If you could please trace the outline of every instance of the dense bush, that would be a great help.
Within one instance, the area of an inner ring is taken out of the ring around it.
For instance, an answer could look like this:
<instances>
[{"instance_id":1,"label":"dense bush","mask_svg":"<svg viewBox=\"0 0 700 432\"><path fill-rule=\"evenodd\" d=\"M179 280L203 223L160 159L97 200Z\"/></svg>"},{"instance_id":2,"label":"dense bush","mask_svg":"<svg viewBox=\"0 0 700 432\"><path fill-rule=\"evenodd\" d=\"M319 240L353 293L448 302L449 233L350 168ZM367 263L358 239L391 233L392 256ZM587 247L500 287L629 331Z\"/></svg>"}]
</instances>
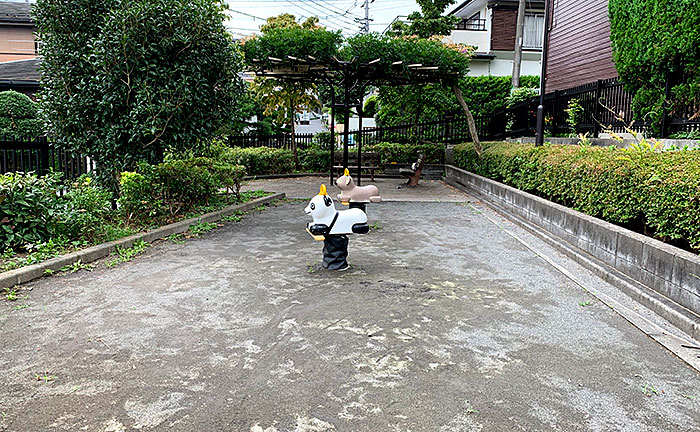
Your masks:
<instances>
[{"instance_id":1,"label":"dense bush","mask_svg":"<svg viewBox=\"0 0 700 432\"><path fill-rule=\"evenodd\" d=\"M140 219L167 214L174 216L199 204L206 204L221 188L229 186L225 183L233 181L226 177L232 175L242 176L243 169L205 158L170 160L157 165L151 165L144 163L139 164L137 172L125 172L120 175L120 197L118 201L120 209L128 220Z\"/></svg>"},{"instance_id":2,"label":"dense bush","mask_svg":"<svg viewBox=\"0 0 700 432\"><path fill-rule=\"evenodd\" d=\"M56 175L49 175L41 177L31 173L11 173L0 176L0 249L4 250L10 248L36 243L41 243L56 231L57 223L61 216L62 212L57 192L60 187L60 177Z\"/></svg>"},{"instance_id":3,"label":"dense bush","mask_svg":"<svg viewBox=\"0 0 700 432\"><path fill-rule=\"evenodd\" d=\"M91 177L84 175L69 185L68 191L63 198L64 205L62 215L62 222L59 232L69 238L82 238L89 241L93 241L104 236L106 228L105 221L109 220L112 209L112 193L107 190L96 185Z\"/></svg>"},{"instance_id":4,"label":"dense bush","mask_svg":"<svg viewBox=\"0 0 700 432\"><path fill-rule=\"evenodd\" d=\"M426 143L415 145L383 142L372 145L366 147L364 151L379 153L381 164L394 163L411 163L416 162L419 154L425 154L426 158L426 163L441 163L444 159L444 147L442 144Z\"/></svg>"},{"instance_id":5,"label":"dense bush","mask_svg":"<svg viewBox=\"0 0 700 432\"><path fill-rule=\"evenodd\" d=\"M633 109L638 118L643 118L654 121L658 129L664 106L666 73L669 73L672 83L670 100L666 102L672 111L700 103L700 28L700 2L692 0L609 0L609 7L613 56L619 75L626 83L627 90L634 94Z\"/></svg>"},{"instance_id":6,"label":"dense bush","mask_svg":"<svg viewBox=\"0 0 700 432\"><path fill-rule=\"evenodd\" d=\"M374 95L368 97L365 102L363 108L363 113L364 117L373 117L378 113L379 105L378 96Z\"/></svg>"},{"instance_id":7,"label":"dense bush","mask_svg":"<svg viewBox=\"0 0 700 432\"><path fill-rule=\"evenodd\" d=\"M332 139L330 131L322 131L317 133L313 137L312 142L312 146L324 150L330 150L332 143Z\"/></svg>"},{"instance_id":8,"label":"dense bush","mask_svg":"<svg viewBox=\"0 0 700 432\"><path fill-rule=\"evenodd\" d=\"M37 104L24 94L13 91L0 92L0 134L32 138L41 135L42 131L42 127L38 115L38 109Z\"/></svg>"},{"instance_id":9,"label":"dense bush","mask_svg":"<svg viewBox=\"0 0 700 432\"><path fill-rule=\"evenodd\" d=\"M662 240L688 244L695 249L700 249L700 151L655 152L642 149L595 148L571 146L549 146L536 147L532 145L505 143L486 144L484 152L479 159L471 145L465 144L456 147L454 155L457 166L562 204L584 213L651 234Z\"/></svg>"}]
</instances>

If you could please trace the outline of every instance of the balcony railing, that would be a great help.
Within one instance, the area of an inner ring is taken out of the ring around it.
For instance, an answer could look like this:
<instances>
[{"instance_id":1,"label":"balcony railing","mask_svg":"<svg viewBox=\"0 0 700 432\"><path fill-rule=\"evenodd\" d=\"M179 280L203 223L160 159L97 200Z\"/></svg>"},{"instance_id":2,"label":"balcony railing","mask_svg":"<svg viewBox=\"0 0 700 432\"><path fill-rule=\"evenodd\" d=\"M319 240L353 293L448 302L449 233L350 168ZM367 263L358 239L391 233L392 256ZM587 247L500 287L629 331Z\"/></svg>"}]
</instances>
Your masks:
<instances>
[{"instance_id":1,"label":"balcony railing","mask_svg":"<svg viewBox=\"0 0 700 432\"><path fill-rule=\"evenodd\" d=\"M486 29L486 19L465 19L458 23L455 27L456 30L485 31Z\"/></svg>"}]
</instances>

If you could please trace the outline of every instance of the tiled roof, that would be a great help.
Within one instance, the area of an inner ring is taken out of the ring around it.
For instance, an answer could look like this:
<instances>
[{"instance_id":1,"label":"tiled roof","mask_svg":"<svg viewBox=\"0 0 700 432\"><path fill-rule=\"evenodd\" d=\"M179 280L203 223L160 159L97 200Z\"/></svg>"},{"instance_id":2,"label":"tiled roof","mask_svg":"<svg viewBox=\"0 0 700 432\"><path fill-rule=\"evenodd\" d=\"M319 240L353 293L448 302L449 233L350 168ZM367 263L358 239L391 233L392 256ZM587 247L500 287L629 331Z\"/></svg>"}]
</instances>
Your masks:
<instances>
[{"instance_id":1,"label":"tiled roof","mask_svg":"<svg viewBox=\"0 0 700 432\"><path fill-rule=\"evenodd\" d=\"M11 2L0 2L0 22L24 22L28 23L32 22L30 14L30 10L31 4L27 3Z\"/></svg>"},{"instance_id":2,"label":"tiled roof","mask_svg":"<svg viewBox=\"0 0 700 432\"><path fill-rule=\"evenodd\" d=\"M39 66L41 59L35 57L34 59L20 60L5 62L0 62L0 80L27 81L39 81L40 77Z\"/></svg>"}]
</instances>

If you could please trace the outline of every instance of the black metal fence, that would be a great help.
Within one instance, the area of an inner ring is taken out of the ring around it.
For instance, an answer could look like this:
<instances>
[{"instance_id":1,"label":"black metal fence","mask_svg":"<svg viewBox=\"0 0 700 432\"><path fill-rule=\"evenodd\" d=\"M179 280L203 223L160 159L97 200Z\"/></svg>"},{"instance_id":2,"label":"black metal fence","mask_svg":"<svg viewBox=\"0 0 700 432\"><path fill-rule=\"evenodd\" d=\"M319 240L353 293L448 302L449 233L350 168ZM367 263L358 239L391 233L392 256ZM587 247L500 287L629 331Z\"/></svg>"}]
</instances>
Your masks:
<instances>
[{"instance_id":1,"label":"black metal fence","mask_svg":"<svg viewBox=\"0 0 700 432\"><path fill-rule=\"evenodd\" d=\"M252 134L233 136L228 136L228 145L239 147L267 147L292 150L292 140L296 141L297 149L305 149L311 146L314 134L310 133L292 134L261 135Z\"/></svg>"},{"instance_id":2,"label":"black metal fence","mask_svg":"<svg viewBox=\"0 0 700 432\"><path fill-rule=\"evenodd\" d=\"M88 158L83 156L76 156L71 153L56 147L45 137L41 137L31 140L2 136L0 140L0 174L12 172L34 172L42 175L51 171L62 172L64 179L73 179L93 170L96 164Z\"/></svg>"},{"instance_id":3,"label":"black metal fence","mask_svg":"<svg viewBox=\"0 0 700 432\"><path fill-rule=\"evenodd\" d=\"M573 133L589 133L595 137L605 129L623 133L627 125L638 131L646 132L657 131L658 138L665 138L676 133L700 130L700 120L697 115L700 110L699 106L689 106L671 113L665 113L661 124L652 124L648 119L636 121L632 108L633 95L625 91L623 82L617 78L613 78L546 94L544 100L544 106L546 123L544 128L554 135ZM501 139L507 137L534 136L536 131L536 115L539 102L539 96L510 107L495 111L486 120L488 124L485 139ZM574 131L567 121L569 116L568 110L574 100L582 108Z\"/></svg>"}]
</instances>

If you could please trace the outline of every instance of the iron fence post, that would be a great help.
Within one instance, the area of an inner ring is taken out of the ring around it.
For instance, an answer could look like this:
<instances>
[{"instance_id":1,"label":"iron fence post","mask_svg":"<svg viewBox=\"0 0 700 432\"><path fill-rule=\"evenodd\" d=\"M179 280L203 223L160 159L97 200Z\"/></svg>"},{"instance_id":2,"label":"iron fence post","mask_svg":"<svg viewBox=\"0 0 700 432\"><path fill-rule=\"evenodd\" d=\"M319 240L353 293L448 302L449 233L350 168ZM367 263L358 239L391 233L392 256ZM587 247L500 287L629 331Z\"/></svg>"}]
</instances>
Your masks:
<instances>
[{"instance_id":1,"label":"iron fence post","mask_svg":"<svg viewBox=\"0 0 700 432\"><path fill-rule=\"evenodd\" d=\"M662 120L661 125L661 138L666 138L668 135L669 122L668 103L670 95L670 90L671 86L670 83L671 79L670 72L667 68L666 72L665 83L665 96L663 104Z\"/></svg>"},{"instance_id":2,"label":"iron fence post","mask_svg":"<svg viewBox=\"0 0 700 432\"><path fill-rule=\"evenodd\" d=\"M50 170L49 161L49 148L48 141L46 137L38 137L36 140L37 143L39 143L39 150L41 167L39 171L39 175L44 175L48 174Z\"/></svg>"},{"instance_id":3,"label":"iron fence post","mask_svg":"<svg viewBox=\"0 0 700 432\"><path fill-rule=\"evenodd\" d=\"M593 137L597 138L600 132L600 127L601 119L599 119L600 115L600 100L602 93L602 89L603 81L599 79L596 84L593 117Z\"/></svg>"}]
</instances>

